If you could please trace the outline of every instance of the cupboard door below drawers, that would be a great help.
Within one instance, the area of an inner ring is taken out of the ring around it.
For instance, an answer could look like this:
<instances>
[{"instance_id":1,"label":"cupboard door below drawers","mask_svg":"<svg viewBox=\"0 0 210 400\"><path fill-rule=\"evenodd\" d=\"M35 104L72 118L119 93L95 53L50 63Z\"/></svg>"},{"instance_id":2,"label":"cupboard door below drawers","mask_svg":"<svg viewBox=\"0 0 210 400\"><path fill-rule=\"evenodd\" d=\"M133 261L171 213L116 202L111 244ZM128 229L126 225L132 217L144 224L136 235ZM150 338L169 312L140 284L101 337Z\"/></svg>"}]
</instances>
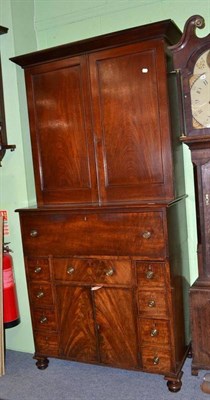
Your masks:
<instances>
[{"instance_id":1,"label":"cupboard door below drawers","mask_svg":"<svg viewBox=\"0 0 210 400\"><path fill-rule=\"evenodd\" d=\"M56 287L56 292L57 304L59 311L59 329L61 334L60 351L62 356L79 361L84 361L89 362L94 361L98 361L97 345L93 310L92 303L92 297L89 288L57 284Z\"/></svg>"}]
</instances>

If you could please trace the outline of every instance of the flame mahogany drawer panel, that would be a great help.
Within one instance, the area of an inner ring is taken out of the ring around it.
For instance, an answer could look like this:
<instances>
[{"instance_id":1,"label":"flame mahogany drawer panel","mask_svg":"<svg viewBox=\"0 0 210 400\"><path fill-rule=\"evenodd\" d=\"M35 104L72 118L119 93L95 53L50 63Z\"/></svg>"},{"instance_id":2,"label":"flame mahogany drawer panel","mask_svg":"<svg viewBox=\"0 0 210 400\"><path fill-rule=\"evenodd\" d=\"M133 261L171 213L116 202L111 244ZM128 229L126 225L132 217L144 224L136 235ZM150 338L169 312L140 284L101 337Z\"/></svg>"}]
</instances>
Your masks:
<instances>
[{"instance_id":1,"label":"flame mahogany drawer panel","mask_svg":"<svg viewBox=\"0 0 210 400\"><path fill-rule=\"evenodd\" d=\"M151 288L152 287L156 288L157 287L163 287L165 286L165 282L166 268L165 263L151 262L152 261L148 262L138 262L136 263L137 269L137 278L138 286L142 288L146 288L147 287Z\"/></svg>"},{"instance_id":2,"label":"flame mahogany drawer panel","mask_svg":"<svg viewBox=\"0 0 210 400\"><path fill-rule=\"evenodd\" d=\"M170 336L169 321L165 320L154 319L150 319L140 318L138 324L140 337L141 339L141 344L142 346L149 345L149 346L156 345L169 345L170 343Z\"/></svg>"},{"instance_id":3,"label":"flame mahogany drawer panel","mask_svg":"<svg viewBox=\"0 0 210 400\"><path fill-rule=\"evenodd\" d=\"M50 279L50 273L49 264L49 260L46 258L26 258L27 268L28 278L29 276L30 280L47 281Z\"/></svg>"},{"instance_id":4,"label":"flame mahogany drawer panel","mask_svg":"<svg viewBox=\"0 0 210 400\"><path fill-rule=\"evenodd\" d=\"M53 304L53 300L52 291L51 285L48 283L29 283L29 287L30 297L31 302L37 306L41 306L40 307L44 306L48 306Z\"/></svg>"},{"instance_id":5,"label":"flame mahogany drawer panel","mask_svg":"<svg viewBox=\"0 0 210 400\"><path fill-rule=\"evenodd\" d=\"M47 333L42 333L34 331L34 338L36 349L37 354L50 354L53 356L59 356L59 337L57 334L53 334L46 332Z\"/></svg>"},{"instance_id":6,"label":"flame mahogany drawer panel","mask_svg":"<svg viewBox=\"0 0 210 400\"><path fill-rule=\"evenodd\" d=\"M131 260L112 260L94 259L62 258L53 258L53 271L54 279L57 280L77 282L94 283L118 284L122 284L127 285L132 284L134 280L133 275Z\"/></svg>"},{"instance_id":7,"label":"flame mahogany drawer panel","mask_svg":"<svg viewBox=\"0 0 210 400\"><path fill-rule=\"evenodd\" d=\"M143 290L138 289L138 300L139 312L141 315L155 317L166 317L168 313L167 296L167 292L164 290L159 289L153 290L147 290L141 291Z\"/></svg>"},{"instance_id":8,"label":"flame mahogany drawer panel","mask_svg":"<svg viewBox=\"0 0 210 400\"><path fill-rule=\"evenodd\" d=\"M143 370L152 372L163 373L169 370L171 370L172 366L171 359L171 348L168 346L164 346L160 347L154 346L156 347L148 347L142 348L142 352Z\"/></svg>"},{"instance_id":9,"label":"flame mahogany drawer panel","mask_svg":"<svg viewBox=\"0 0 210 400\"><path fill-rule=\"evenodd\" d=\"M84 213L77 214L64 212L52 213L45 212L35 213L26 213L21 215L21 224L23 239L24 252L28 255L40 255L53 254L54 256L85 255L131 255L137 255L141 254L143 258L165 258L165 245L163 215L163 211L157 211L125 213L121 212L111 213Z\"/></svg>"},{"instance_id":10,"label":"flame mahogany drawer panel","mask_svg":"<svg viewBox=\"0 0 210 400\"><path fill-rule=\"evenodd\" d=\"M32 314L33 319L34 327L36 330L40 330L44 331L48 330L55 331L57 326L56 321L55 311L51 309L34 309L33 313Z\"/></svg>"}]
</instances>

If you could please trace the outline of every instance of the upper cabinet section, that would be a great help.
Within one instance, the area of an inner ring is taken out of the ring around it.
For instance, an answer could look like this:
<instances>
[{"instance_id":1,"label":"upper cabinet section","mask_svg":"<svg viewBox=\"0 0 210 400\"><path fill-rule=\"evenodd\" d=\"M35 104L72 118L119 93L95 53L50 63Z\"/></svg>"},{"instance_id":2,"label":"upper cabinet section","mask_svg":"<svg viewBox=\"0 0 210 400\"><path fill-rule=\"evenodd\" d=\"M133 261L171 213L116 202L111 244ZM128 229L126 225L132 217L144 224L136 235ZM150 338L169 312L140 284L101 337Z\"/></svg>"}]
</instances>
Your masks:
<instances>
[{"instance_id":1,"label":"upper cabinet section","mask_svg":"<svg viewBox=\"0 0 210 400\"><path fill-rule=\"evenodd\" d=\"M90 204L99 205L170 201L175 197L173 155L169 110L166 46L178 42L181 33L171 21L165 21L153 24L58 47L11 59L22 66L25 70L32 147L37 197L38 205L81 205Z\"/></svg>"}]
</instances>

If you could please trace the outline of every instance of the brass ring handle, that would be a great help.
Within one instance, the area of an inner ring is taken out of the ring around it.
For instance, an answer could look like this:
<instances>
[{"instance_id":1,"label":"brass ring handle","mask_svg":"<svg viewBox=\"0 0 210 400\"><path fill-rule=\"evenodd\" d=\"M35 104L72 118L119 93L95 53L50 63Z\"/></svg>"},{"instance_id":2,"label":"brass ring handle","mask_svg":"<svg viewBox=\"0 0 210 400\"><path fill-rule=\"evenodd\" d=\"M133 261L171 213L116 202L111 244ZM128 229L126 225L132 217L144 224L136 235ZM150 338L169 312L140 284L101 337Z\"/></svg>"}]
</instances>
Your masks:
<instances>
[{"instance_id":1,"label":"brass ring handle","mask_svg":"<svg viewBox=\"0 0 210 400\"><path fill-rule=\"evenodd\" d=\"M157 329L155 328L153 328L150 333L151 338L152 337L156 337L158 334L159 333Z\"/></svg>"},{"instance_id":2,"label":"brass ring handle","mask_svg":"<svg viewBox=\"0 0 210 400\"><path fill-rule=\"evenodd\" d=\"M154 356L153 361L154 365L158 365L160 360L158 356Z\"/></svg>"},{"instance_id":3,"label":"brass ring handle","mask_svg":"<svg viewBox=\"0 0 210 400\"><path fill-rule=\"evenodd\" d=\"M47 318L48 317L44 316L40 319L40 323L42 324L47 322Z\"/></svg>"},{"instance_id":4,"label":"brass ring handle","mask_svg":"<svg viewBox=\"0 0 210 400\"><path fill-rule=\"evenodd\" d=\"M152 235L150 231L145 231L142 233L142 237L145 239L147 239L151 238L151 234Z\"/></svg>"},{"instance_id":5,"label":"brass ring handle","mask_svg":"<svg viewBox=\"0 0 210 400\"><path fill-rule=\"evenodd\" d=\"M42 269L39 265L38 268L37 266L34 270L35 273L40 273Z\"/></svg>"},{"instance_id":6,"label":"brass ring handle","mask_svg":"<svg viewBox=\"0 0 210 400\"><path fill-rule=\"evenodd\" d=\"M110 269L105 271L105 275L108 276L113 276L114 272L114 271L111 267Z\"/></svg>"},{"instance_id":7,"label":"brass ring handle","mask_svg":"<svg viewBox=\"0 0 210 400\"><path fill-rule=\"evenodd\" d=\"M36 295L36 296L38 299L43 297L44 296L44 292L43 291L39 291Z\"/></svg>"},{"instance_id":8,"label":"brass ring handle","mask_svg":"<svg viewBox=\"0 0 210 400\"><path fill-rule=\"evenodd\" d=\"M152 270L148 270L146 273L146 278L148 279L152 279L154 276L154 272Z\"/></svg>"},{"instance_id":9,"label":"brass ring handle","mask_svg":"<svg viewBox=\"0 0 210 400\"><path fill-rule=\"evenodd\" d=\"M155 300L149 300L148 305L148 307L152 308L156 306Z\"/></svg>"},{"instance_id":10,"label":"brass ring handle","mask_svg":"<svg viewBox=\"0 0 210 400\"><path fill-rule=\"evenodd\" d=\"M68 273L66 274L72 275L73 274L75 270L74 267L70 266L68 267L66 272Z\"/></svg>"},{"instance_id":11,"label":"brass ring handle","mask_svg":"<svg viewBox=\"0 0 210 400\"><path fill-rule=\"evenodd\" d=\"M38 235L38 231L36 230L31 230L30 235L32 237L37 237Z\"/></svg>"}]
</instances>

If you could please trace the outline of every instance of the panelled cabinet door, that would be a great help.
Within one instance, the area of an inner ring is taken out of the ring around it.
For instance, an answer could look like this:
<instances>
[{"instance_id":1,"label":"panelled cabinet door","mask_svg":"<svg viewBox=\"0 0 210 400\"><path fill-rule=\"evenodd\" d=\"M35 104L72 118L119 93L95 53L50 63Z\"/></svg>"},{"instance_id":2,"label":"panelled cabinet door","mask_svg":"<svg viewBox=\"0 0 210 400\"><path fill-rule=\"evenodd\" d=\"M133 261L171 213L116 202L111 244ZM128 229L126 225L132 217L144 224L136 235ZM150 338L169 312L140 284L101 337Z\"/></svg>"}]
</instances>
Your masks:
<instances>
[{"instance_id":1,"label":"panelled cabinet door","mask_svg":"<svg viewBox=\"0 0 210 400\"><path fill-rule=\"evenodd\" d=\"M149 41L94 53L90 55L90 68L93 105L94 132L97 138L97 162L99 166L100 196L101 203L121 201L130 202L158 199L168 199L173 196L172 177L172 163L168 114L167 77L165 61L164 44L160 41Z\"/></svg>"},{"instance_id":2,"label":"panelled cabinet door","mask_svg":"<svg viewBox=\"0 0 210 400\"><path fill-rule=\"evenodd\" d=\"M61 285L56 285L56 294L59 313L60 347L61 356L80 361L97 361L104 364L113 365L126 368L138 368L137 349L137 337L134 313L134 298L132 289L122 288L112 288L96 286L86 287L81 286Z\"/></svg>"},{"instance_id":3,"label":"panelled cabinet door","mask_svg":"<svg viewBox=\"0 0 210 400\"><path fill-rule=\"evenodd\" d=\"M87 68L85 56L66 59L60 61L50 62L26 69L26 80L29 112L32 147L37 195L37 200L39 205L51 204L96 202L97 198L93 140L90 113L90 103L87 79Z\"/></svg>"},{"instance_id":4,"label":"panelled cabinet door","mask_svg":"<svg viewBox=\"0 0 210 400\"><path fill-rule=\"evenodd\" d=\"M97 344L95 332L95 327L91 295L89 288L76 286L64 285L57 285L56 290L57 301L59 313L60 343L60 348L61 356L79 361L84 361L89 362L98 361L97 348Z\"/></svg>"},{"instance_id":5,"label":"panelled cabinet door","mask_svg":"<svg viewBox=\"0 0 210 400\"><path fill-rule=\"evenodd\" d=\"M94 299L97 329L98 329L99 350L100 354L100 361L104 364L112 365L124 368L137 368L138 364L137 353L138 355L137 344L137 338L134 314L133 295L133 291L130 289L101 287L100 289L94 291Z\"/></svg>"}]
</instances>

